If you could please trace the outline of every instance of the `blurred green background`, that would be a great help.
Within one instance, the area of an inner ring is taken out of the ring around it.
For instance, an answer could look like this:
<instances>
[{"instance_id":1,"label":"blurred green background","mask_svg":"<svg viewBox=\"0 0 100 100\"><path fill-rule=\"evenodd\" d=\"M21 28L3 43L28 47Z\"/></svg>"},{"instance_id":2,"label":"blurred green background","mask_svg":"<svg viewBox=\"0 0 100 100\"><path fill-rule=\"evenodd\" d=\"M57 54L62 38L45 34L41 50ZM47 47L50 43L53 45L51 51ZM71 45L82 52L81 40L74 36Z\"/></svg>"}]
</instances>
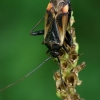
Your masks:
<instances>
[{"instance_id":1,"label":"blurred green background","mask_svg":"<svg viewBox=\"0 0 100 100\"><path fill-rule=\"evenodd\" d=\"M0 88L2 88L11 83L14 82L19 79L25 75L37 66L42 62L48 57L45 53L48 49L43 45L41 44L43 40L43 36L38 36L36 37L30 36L29 32L38 21L44 16L46 7L49 1L50 0L14 0L0 0ZM76 30L77 40L80 46L79 54L80 53L84 53L80 58L79 63L80 63L85 60L87 67L86 65L85 69L80 72L80 80L84 80L83 81L82 85L77 87L77 91L81 96L81 97L86 99L84 100L100 100L100 67L100 44L99 46L100 38L100 1L98 0L88 0L84 1L80 0L71 0L72 7L74 11L74 15L76 23L74 23L74 26ZM41 68L29 77L21 82L5 90L0 93L0 100L60 100L56 95L55 83L53 79L53 74L58 68L57 64L54 61L50 60L48 62L44 64ZM43 29L44 27L44 22L42 22L37 28L36 30Z\"/></svg>"}]
</instances>

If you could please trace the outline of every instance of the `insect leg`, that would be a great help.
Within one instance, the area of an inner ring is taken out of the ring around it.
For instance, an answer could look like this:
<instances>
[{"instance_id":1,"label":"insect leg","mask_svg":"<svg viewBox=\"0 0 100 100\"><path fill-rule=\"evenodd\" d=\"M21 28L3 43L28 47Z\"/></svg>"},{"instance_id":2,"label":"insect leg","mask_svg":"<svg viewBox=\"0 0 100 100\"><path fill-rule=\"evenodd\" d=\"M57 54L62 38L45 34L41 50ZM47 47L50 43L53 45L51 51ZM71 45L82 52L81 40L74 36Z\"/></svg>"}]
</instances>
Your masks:
<instances>
[{"instance_id":1,"label":"insect leg","mask_svg":"<svg viewBox=\"0 0 100 100\"><path fill-rule=\"evenodd\" d=\"M40 23L45 17L45 15L43 18L38 21L38 22L33 28L30 32L31 35L40 35L44 34L44 30L40 30L40 31L33 32L34 30Z\"/></svg>"},{"instance_id":2,"label":"insect leg","mask_svg":"<svg viewBox=\"0 0 100 100\"><path fill-rule=\"evenodd\" d=\"M66 52L67 54L68 52L68 51L64 45L62 46L63 48Z\"/></svg>"},{"instance_id":3,"label":"insect leg","mask_svg":"<svg viewBox=\"0 0 100 100\"><path fill-rule=\"evenodd\" d=\"M41 35L45 34L44 33L44 30L38 30L40 31L31 32L30 34L34 36Z\"/></svg>"},{"instance_id":4,"label":"insect leg","mask_svg":"<svg viewBox=\"0 0 100 100\"><path fill-rule=\"evenodd\" d=\"M71 46L72 44L72 38L70 34L69 35L68 31L66 31L66 36L65 40L68 45Z\"/></svg>"}]
</instances>

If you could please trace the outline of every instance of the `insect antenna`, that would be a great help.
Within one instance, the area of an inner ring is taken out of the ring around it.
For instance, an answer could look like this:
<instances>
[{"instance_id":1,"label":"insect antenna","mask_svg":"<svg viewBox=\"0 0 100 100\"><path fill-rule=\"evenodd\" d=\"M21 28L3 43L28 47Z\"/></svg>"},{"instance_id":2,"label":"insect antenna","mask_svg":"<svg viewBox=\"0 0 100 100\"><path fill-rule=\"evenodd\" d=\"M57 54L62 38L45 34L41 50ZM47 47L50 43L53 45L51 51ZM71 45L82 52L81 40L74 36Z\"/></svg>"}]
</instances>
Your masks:
<instances>
[{"instance_id":1,"label":"insect antenna","mask_svg":"<svg viewBox=\"0 0 100 100\"><path fill-rule=\"evenodd\" d=\"M46 59L38 66L30 72L20 79L13 83L8 85L5 87L1 89L0 88L0 92L16 84L23 80L29 76L33 73L39 68L52 57L50 56Z\"/></svg>"},{"instance_id":2,"label":"insect antenna","mask_svg":"<svg viewBox=\"0 0 100 100\"><path fill-rule=\"evenodd\" d=\"M44 15L44 17L40 19L30 32L32 34L34 29L36 28L45 17Z\"/></svg>"}]
</instances>

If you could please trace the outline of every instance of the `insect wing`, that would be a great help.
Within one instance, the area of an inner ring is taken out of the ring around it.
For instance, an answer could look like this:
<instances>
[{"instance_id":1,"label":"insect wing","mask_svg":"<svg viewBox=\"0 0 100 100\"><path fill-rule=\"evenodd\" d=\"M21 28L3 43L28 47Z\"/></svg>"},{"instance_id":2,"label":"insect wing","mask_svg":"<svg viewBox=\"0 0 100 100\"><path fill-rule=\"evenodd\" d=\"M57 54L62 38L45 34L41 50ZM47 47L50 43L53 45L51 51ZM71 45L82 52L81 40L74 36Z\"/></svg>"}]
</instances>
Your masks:
<instances>
[{"instance_id":1,"label":"insect wing","mask_svg":"<svg viewBox=\"0 0 100 100\"><path fill-rule=\"evenodd\" d=\"M67 25L68 25L69 16L68 14L69 6L67 3L66 6L64 2L57 3L58 5L59 6L55 5L55 1L53 5L53 2L50 2L47 7L47 9L45 17L45 26L44 37L44 41L45 43L48 42L46 43L51 42L57 44L59 44L61 47L63 44L66 32Z\"/></svg>"}]
</instances>

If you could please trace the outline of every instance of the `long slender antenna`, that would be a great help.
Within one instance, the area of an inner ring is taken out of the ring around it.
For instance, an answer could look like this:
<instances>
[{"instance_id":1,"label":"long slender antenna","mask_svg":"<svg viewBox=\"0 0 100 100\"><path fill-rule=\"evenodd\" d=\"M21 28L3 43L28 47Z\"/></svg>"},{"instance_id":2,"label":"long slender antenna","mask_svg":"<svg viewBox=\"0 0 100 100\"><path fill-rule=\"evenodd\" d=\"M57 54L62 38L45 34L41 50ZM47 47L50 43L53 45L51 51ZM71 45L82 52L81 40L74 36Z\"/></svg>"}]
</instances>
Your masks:
<instances>
[{"instance_id":1,"label":"long slender antenna","mask_svg":"<svg viewBox=\"0 0 100 100\"><path fill-rule=\"evenodd\" d=\"M39 68L46 62L51 58L51 56L46 59L38 66L30 72L20 79L13 83L8 85L5 87L1 89L0 88L0 92L16 84L23 80L29 76L33 73Z\"/></svg>"},{"instance_id":2,"label":"long slender antenna","mask_svg":"<svg viewBox=\"0 0 100 100\"><path fill-rule=\"evenodd\" d=\"M30 32L31 34L33 31L39 24L45 17L44 15L43 18L38 21L37 23Z\"/></svg>"}]
</instances>

